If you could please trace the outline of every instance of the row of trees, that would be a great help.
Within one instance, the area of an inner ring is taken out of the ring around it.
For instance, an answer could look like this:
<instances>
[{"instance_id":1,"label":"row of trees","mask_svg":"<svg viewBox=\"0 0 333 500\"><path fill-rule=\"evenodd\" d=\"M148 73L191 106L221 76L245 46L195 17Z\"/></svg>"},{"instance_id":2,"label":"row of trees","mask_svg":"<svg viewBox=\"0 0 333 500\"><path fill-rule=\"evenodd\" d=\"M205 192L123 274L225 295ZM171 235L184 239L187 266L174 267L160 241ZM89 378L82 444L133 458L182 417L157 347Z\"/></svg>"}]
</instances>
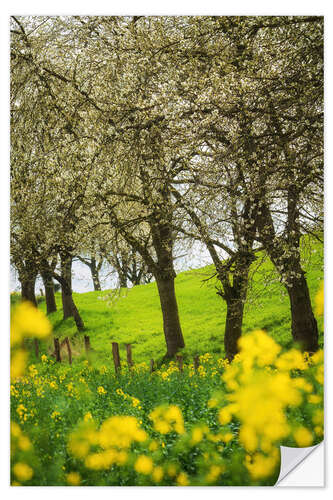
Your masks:
<instances>
[{"instance_id":1,"label":"row of trees","mask_svg":"<svg viewBox=\"0 0 333 500\"><path fill-rule=\"evenodd\" d=\"M184 344L175 291L174 248L179 239L202 242L210 254L220 284L219 293L228 306L224 339L227 357L232 358L237 351L248 287L250 267L260 249L270 257L290 298L293 338L307 351L318 349L318 333L300 255L301 234L315 233L322 228L323 158L323 19L319 17L190 17L102 17L68 17L12 17L11 27L11 257L22 284L22 295L29 299L31 285L39 271L47 285L54 277L62 286L64 313L73 315L79 330L85 327L72 298L70 263L78 255L95 273L102 259L107 259L120 275L139 281L154 277L159 291L168 356L173 356Z\"/></svg>"}]
</instances>

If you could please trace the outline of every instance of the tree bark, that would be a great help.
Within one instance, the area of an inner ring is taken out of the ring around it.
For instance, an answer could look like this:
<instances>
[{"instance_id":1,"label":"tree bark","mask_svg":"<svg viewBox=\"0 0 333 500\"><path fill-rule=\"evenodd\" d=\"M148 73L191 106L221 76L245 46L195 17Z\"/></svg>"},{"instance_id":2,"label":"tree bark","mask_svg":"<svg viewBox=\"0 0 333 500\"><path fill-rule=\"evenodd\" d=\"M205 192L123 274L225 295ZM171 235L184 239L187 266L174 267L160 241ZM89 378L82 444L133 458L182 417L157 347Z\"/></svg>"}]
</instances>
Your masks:
<instances>
[{"instance_id":1,"label":"tree bark","mask_svg":"<svg viewBox=\"0 0 333 500\"><path fill-rule=\"evenodd\" d=\"M175 291L174 276L167 277L156 277L157 284L160 300L163 318L163 324L165 339L167 347L167 356L172 357L176 354L179 348L183 348L185 345L179 319L179 314Z\"/></svg>"},{"instance_id":2,"label":"tree bark","mask_svg":"<svg viewBox=\"0 0 333 500\"><path fill-rule=\"evenodd\" d=\"M119 284L120 288L127 288L127 277L125 273L120 270L118 270Z\"/></svg>"},{"instance_id":3,"label":"tree bark","mask_svg":"<svg viewBox=\"0 0 333 500\"><path fill-rule=\"evenodd\" d=\"M293 340L300 345L300 348L304 351L312 353L318 350L318 331L317 322L313 314L308 286L303 271L300 271L301 277L292 279L291 286L287 286L290 303L292 326L292 332Z\"/></svg>"},{"instance_id":4,"label":"tree bark","mask_svg":"<svg viewBox=\"0 0 333 500\"><path fill-rule=\"evenodd\" d=\"M47 311L47 315L58 310L57 309L54 290L54 285L52 277L52 274L45 271L46 272L42 271L41 274L45 290L45 298Z\"/></svg>"},{"instance_id":5,"label":"tree bark","mask_svg":"<svg viewBox=\"0 0 333 500\"><path fill-rule=\"evenodd\" d=\"M227 357L229 361L233 361L232 360L239 350L238 347L238 341L241 336L242 332L242 328L244 307L244 303L242 299L238 297L239 298L226 298L227 310L225 328L224 342L225 352Z\"/></svg>"},{"instance_id":6,"label":"tree bark","mask_svg":"<svg viewBox=\"0 0 333 500\"><path fill-rule=\"evenodd\" d=\"M21 279L21 295L22 301L29 301L35 305L37 308L37 302L35 294L35 284L37 276L37 274L34 274Z\"/></svg>"},{"instance_id":7,"label":"tree bark","mask_svg":"<svg viewBox=\"0 0 333 500\"><path fill-rule=\"evenodd\" d=\"M248 279L251 263L255 258L252 252L245 253L240 251L232 261L231 261L235 269L231 270L229 265L224 267L222 263L218 266L218 277L223 287L223 291L218 292L226 302L227 308L224 339L224 347L227 358L231 361L239 351L238 345L238 341L242 334L242 330L244 307L247 295L248 285Z\"/></svg>"},{"instance_id":8,"label":"tree bark","mask_svg":"<svg viewBox=\"0 0 333 500\"><path fill-rule=\"evenodd\" d=\"M93 257L89 266L91 271L94 288L94 291L101 291L101 285L100 283L98 270L96 265L96 261Z\"/></svg>"},{"instance_id":9,"label":"tree bark","mask_svg":"<svg viewBox=\"0 0 333 500\"><path fill-rule=\"evenodd\" d=\"M302 350L310 352L315 352L318 348L318 331L317 322L313 314L310 296L307 282L300 262L299 245L299 235L293 236L289 232L287 240L280 240L275 237L275 231L271 215L267 205L263 203L261 208L262 214L260 218L258 217L260 236L261 240L267 251L271 260L280 276L284 278L284 285L288 293L290 304L292 331L293 340L299 345ZM286 252L285 246L291 251ZM289 201L288 208L292 205ZM297 251L292 249L297 248Z\"/></svg>"},{"instance_id":10,"label":"tree bark","mask_svg":"<svg viewBox=\"0 0 333 500\"><path fill-rule=\"evenodd\" d=\"M61 276L55 275L53 276L60 282L62 290L63 314L63 319L67 319L69 317L73 317L75 321L77 327L79 331L83 331L85 327L84 323L75 304L72 296L71 275L71 266L72 260L71 256L65 255L61 255Z\"/></svg>"},{"instance_id":11,"label":"tree bark","mask_svg":"<svg viewBox=\"0 0 333 500\"><path fill-rule=\"evenodd\" d=\"M62 296L63 312L63 318L64 320L68 318L73 316L72 299L72 280L71 269L72 261L71 257L65 256L61 256L61 276L66 283L67 284L61 283Z\"/></svg>"},{"instance_id":12,"label":"tree bark","mask_svg":"<svg viewBox=\"0 0 333 500\"><path fill-rule=\"evenodd\" d=\"M84 323L74 302L72 295L72 291L70 287L64 282L62 282L62 289L63 305L67 306L66 307L66 311L70 312L69 316L66 316L67 317L73 317L75 321L77 327L79 331L84 331L85 327ZM64 320L65 318L65 314L64 315Z\"/></svg>"}]
</instances>

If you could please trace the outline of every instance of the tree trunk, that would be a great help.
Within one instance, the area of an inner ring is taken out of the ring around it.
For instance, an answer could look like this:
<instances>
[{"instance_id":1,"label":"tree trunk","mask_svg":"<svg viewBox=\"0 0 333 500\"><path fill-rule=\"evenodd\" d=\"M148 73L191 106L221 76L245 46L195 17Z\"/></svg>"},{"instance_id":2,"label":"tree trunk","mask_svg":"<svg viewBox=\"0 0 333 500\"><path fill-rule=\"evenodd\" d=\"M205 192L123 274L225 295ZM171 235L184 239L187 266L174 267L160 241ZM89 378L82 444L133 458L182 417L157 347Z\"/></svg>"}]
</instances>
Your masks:
<instances>
[{"instance_id":1,"label":"tree trunk","mask_svg":"<svg viewBox=\"0 0 333 500\"><path fill-rule=\"evenodd\" d=\"M247 295L248 285L248 276L251 263L254 259L253 253L240 253L233 262L235 267L234 271L224 270L222 266L219 266L218 277L223 286L223 291L217 293L226 301L227 309L224 339L224 347L227 358L231 361L239 351L238 345L238 341L242 334L242 330L244 307Z\"/></svg>"},{"instance_id":2,"label":"tree trunk","mask_svg":"<svg viewBox=\"0 0 333 500\"><path fill-rule=\"evenodd\" d=\"M62 286L62 290L63 306L66 306L66 314L68 311L69 315L67 317L71 317L73 316L77 327L79 331L83 331L85 327L84 323L82 319L74 302L72 295L72 291L70 287L66 284L63 281ZM64 314L64 318L65 320L65 312Z\"/></svg>"},{"instance_id":3,"label":"tree trunk","mask_svg":"<svg viewBox=\"0 0 333 500\"><path fill-rule=\"evenodd\" d=\"M127 288L127 277L125 273L119 270L118 272L119 282L119 286L122 288Z\"/></svg>"},{"instance_id":4,"label":"tree trunk","mask_svg":"<svg viewBox=\"0 0 333 500\"><path fill-rule=\"evenodd\" d=\"M174 276L168 277L156 277L157 284L160 300L163 318L163 325L165 338L167 346L167 357L173 357L179 349L185 346L179 318L178 308L176 298L174 280Z\"/></svg>"},{"instance_id":5,"label":"tree trunk","mask_svg":"<svg viewBox=\"0 0 333 500\"><path fill-rule=\"evenodd\" d=\"M318 331L317 322L313 314L309 291L304 271L303 271L300 260L299 245L300 235L297 224L292 225L292 219L295 218L295 214L291 214L292 211L298 213L294 207L296 203L291 197L291 202L288 198L288 238L282 241L275 237L275 232L271 214L269 208L266 203L262 203L261 208L261 217L258 217L258 227L261 239L278 273L284 280L285 286L289 296L293 339L304 351L315 352L318 348Z\"/></svg>"},{"instance_id":6,"label":"tree trunk","mask_svg":"<svg viewBox=\"0 0 333 500\"><path fill-rule=\"evenodd\" d=\"M293 340L300 345L300 348L304 351L312 353L318 350L318 331L317 322L313 314L308 286L303 272L301 272L301 277L292 279L292 286L287 286L287 289L290 301L291 316L292 322L292 332Z\"/></svg>"},{"instance_id":7,"label":"tree trunk","mask_svg":"<svg viewBox=\"0 0 333 500\"><path fill-rule=\"evenodd\" d=\"M101 291L101 285L100 283L98 270L96 266L96 261L92 257L90 266L92 277L94 288L95 291Z\"/></svg>"},{"instance_id":8,"label":"tree trunk","mask_svg":"<svg viewBox=\"0 0 333 500\"><path fill-rule=\"evenodd\" d=\"M21 295L22 301L29 301L35 305L37 308L37 302L35 294L35 284L37 276L37 274L36 274L21 280Z\"/></svg>"},{"instance_id":9,"label":"tree trunk","mask_svg":"<svg viewBox=\"0 0 333 500\"><path fill-rule=\"evenodd\" d=\"M72 299L72 275L71 271L72 261L71 257L65 257L61 256L61 276L66 283L65 287L61 282L62 295L63 313L63 318L64 320L68 318L73 316ZM66 294L65 288L68 290Z\"/></svg>"},{"instance_id":10,"label":"tree trunk","mask_svg":"<svg viewBox=\"0 0 333 500\"><path fill-rule=\"evenodd\" d=\"M62 292L63 314L63 319L67 319L69 317L74 317L75 322L77 327L79 331L83 331L85 327L84 323L74 302L72 295L72 291L71 268L72 260L71 256L65 255L66 256L61 255L61 276L57 278L61 284Z\"/></svg>"},{"instance_id":11,"label":"tree trunk","mask_svg":"<svg viewBox=\"0 0 333 500\"><path fill-rule=\"evenodd\" d=\"M224 342L225 352L227 357L229 361L233 361L232 360L239 350L238 347L238 341L241 336L242 332L242 328L244 307L244 303L242 299L238 297L239 298L226 298L227 310L225 328Z\"/></svg>"},{"instance_id":12,"label":"tree trunk","mask_svg":"<svg viewBox=\"0 0 333 500\"><path fill-rule=\"evenodd\" d=\"M45 298L47 311L47 315L58 310L57 309L54 290L54 285L53 281L52 276L50 273L46 272L41 272L41 274L45 290Z\"/></svg>"}]
</instances>

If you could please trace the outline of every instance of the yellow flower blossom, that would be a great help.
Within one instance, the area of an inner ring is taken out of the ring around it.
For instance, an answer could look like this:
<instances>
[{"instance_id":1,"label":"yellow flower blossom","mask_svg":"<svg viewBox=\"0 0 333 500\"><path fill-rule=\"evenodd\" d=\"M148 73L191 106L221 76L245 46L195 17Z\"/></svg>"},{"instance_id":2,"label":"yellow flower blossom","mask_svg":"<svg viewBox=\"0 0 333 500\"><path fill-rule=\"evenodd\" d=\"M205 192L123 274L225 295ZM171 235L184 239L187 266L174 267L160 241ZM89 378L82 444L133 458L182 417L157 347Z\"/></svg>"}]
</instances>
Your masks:
<instances>
[{"instance_id":1,"label":"yellow flower blossom","mask_svg":"<svg viewBox=\"0 0 333 500\"><path fill-rule=\"evenodd\" d=\"M182 435L185 431L182 413L178 406L174 405L169 406L161 406L156 408L150 413L149 418L153 421L155 430L162 434L166 434L169 432L174 431Z\"/></svg>"},{"instance_id":2,"label":"yellow flower blossom","mask_svg":"<svg viewBox=\"0 0 333 500\"><path fill-rule=\"evenodd\" d=\"M158 442L155 440L153 440L149 445L149 450L152 452L156 451L158 448Z\"/></svg>"},{"instance_id":3,"label":"yellow flower blossom","mask_svg":"<svg viewBox=\"0 0 333 500\"><path fill-rule=\"evenodd\" d=\"M230 442L234 437L234 435L230 432L228 432L222 435L222 441L224 441L226 443Z\"/></svg>"},{"instance_id":4,"label":"yellow flower blossom","mask_svg":"<svg viewBox=\"0 0 333 500\"><path fill-rule=\"evenodd\" d=\"M185 472L181 472L177 477L177 484L180 486L188 486L189 484L189 482L187 474Z\"/></svg>"},{"instance_id":5,"label":"yellow flower blossom","mask_svg":"<svg viewBox=\"0 0 333 500\"><path fill-rule=\"evenodd\" d=\"M303 370L307 369L307 364L301 352L296 349L291 349L285 353L279 356L279 357L275 363L275 366L281 371L289 371L294 369Z\"/></svg>"},{"instance_id":6,"label":"yellow flower blossom","mask_svg":"<svg viewBox=\"0 0 333 500\"><path fill-rule=\"evenodd\" d=\"M50 335L52 327L51 324L44 313L35 307L32 303L25 301L15 308L11 322L11 345L14 345L22 341L23 337L34 337L42 339Z\"/></svg>"},{"instance_id":7,"label":"yellow flower blossom","mask_svg":"<svg viewBox=\"0 0 333 500\"><path fill-rule=\"evenodd\" d=\"M210 468L208 473L206 477L206 481L209 483L215 482L220 475L224 470L220 465L212 465Z\"/></svg>"},{"instance_id":8,"label":"yellow flower blossom","mask_svg":"<svg viewBox=\"0 0 333 500\"><path fill-rule=\"evenodd\" d=\"M256 361L257 365L261 367L272 364L275 360L281 349L281 348L271 337L261 330L254 330L251 334L245 335L240 338L238 343L240 350L240 358L243 362L245 369L251 368L252 364Z\"/></svg>"},{"instance_id":9,"label":"yellow flower blossom","mask_svg":"<svg viewBox=\"0 0 333 500\"><path fill-rule=\"evenodd\" d=\"M265 478L270 476L274 471L278 463L279 459L279 453L277 449L274 449L274 451L271 455L267 456L261 453L257 453L253 456L251 461L249 460L245 460L245 465L251 475L253 479L257 480Z\"/></svg>"},{"instance_id":10,"label":"yellow flower blossom","mask_svg":"<svg viewBox=\"0 0 333 500\"><path fill-rule=\"evenodd\" d=\"M16 422L11 422L11 435L14 437L19 437L21 434L21 430L19 426Z\"/></svg>"},{"instance_id":11,"label":"yellow flower blossom","mask_svg":"<svg viewBox=\"0 0 333 500\"><path fill-rule=\"evenodd\" d=\"M298 427L294 432L294 438L298 446L303 447L307 447L312 445L313 440L313 436L311 432L307 429L304 427Z\"/></svg>"},{"instance_id":12,"label":"yellow flower blossom","mask_svg":"<svg viewBox=\"0 0 333 500\"><path fill-rule=\"evenodd\" d=\"M72 486L76 486L80 485L81 481L81 477L79 473L77 472L71 472L67 474L66 479L68 484Z\"/></svg>"},{"instance_id":13,"label":"yellow flower blossom","mask_svg":"<svg viewBox=\"0 0 333 500\"><path fill-rule=\"evenodd\" d=\"M154 481L159 483L163 478L163 470L161 466L155 466L152 473L152 478Z\"/></svg>"},{"instance_id":14,"label":"yellow flower blossom","mask_svg":"<svg viewBox=\"0 0 333 500\"><path fill-rule=\"evenodd\" d=\"M199 427L195 427L192 431L191 444L193 445L197 444L202 441L204 434L203 435L203 430Z\"/></svg>"},{"instance_id":15,"label":"yellow flower blossom","mask_svg":"<svg viewBox=\"0 0 333 500\"><path fill-rule=\"evenodd\" d=\"M308 396L308 402L312 404L317 404L321 403L322 399L321 396L314 394L312 394Z\"/></svg>"},{"instance_id":16,"label":"yellow flower blossom","mask_svg":"<svg viewBox=\"0 0 333 500\"><path fill-rule=\"evenodd\" d=\"M56 421L60 421L61 419L60 413L57 411L53 411L51 415L51 418Z\"/></svg>"},{"instance_id":17,"label":"yellow flower blossom","mask_svg":"<svg viewBox=\"0 0 333 500\"><path fill-rule=\"evenodd\" d=\"M106 389L102 386L99 386L97 389L98 394L103 394L103 395L107 393Z\"/></svg>"},{"instance_id":18,"label":"yellow flower blossom","mask_svg":"<svg viewBox=\"0 0 333 500\"><path fill-rule=\"evenodd\" d=\"M315 411L312 417L312 422L315 424L323 426L324 418L324 414L323 409L319 409Z\"/></svg>"},{"instance_id":19,"label":"yellow flower blossom","mask_svg":"<svg viewBox=\"0 0 333 500\"><path fill-rule=\"evenodd\" d=\"M140 455L142 456L139 456L135 463L134 467L137 472L143 474L147 475L151 473L153 469L153 462L151 458L145 455Z\"/></svg>"},{"instance_id":20,"label":"yellow flower blossom","mask_svg":"<svg viewBox=\"0 0 333 500\"><path fill-rule=\"evenodd\" d=\"M207 404L208 408L215 408L218 404L218 400L216 398L213 398L209 399Z\"/></svg>"},{"instance_id":21,"label":"yellow flower blossom","mask_svg":"<svg viewBox=\"0 0 333 500\"><path fill-rule=\"evenodd\" d=\"M19 481L26 481L30 480L33 476L33 470L30 466L25 463L19 462L17 462L13 467L13 472L16 477Z\"/></svg>"},{"instance_id":22,"label":"yellow flower blossom","mask_svg":"<svg viewBox=\"0 0 333 500\"><path fill-rule=\"evenodd\" d=\"M139 427L137 419L132 416L113 416L102 423L99 434L99 444L104 448L112 447L125 448L129 448L133 441L142 442L147 439L147 435L145 431Z\"/></svg>"},{"instance_id":23,"label":"yellow flower blossom","mask_svg":"<svg viewBox=\"0 0 333 500\"><path fill-rule=\"evenodd\" d=\"M21 436L20 438L19 436L18 445L19 449L26 451L32 448L32 445L28 437L26 436Z\"/></svg>"},{"instance_id":24,"label":"yellow flower blossom","mask_svg":"<svg viewBox=\"0 0 333 500\"><path fill-rule=\"evenodd\" d=\"M11 354L10 373L11 379L15 379L23 376L25 372L27 359L29 354L22 349L20 349L15 351Z\"/></svg>"}]
</instances>

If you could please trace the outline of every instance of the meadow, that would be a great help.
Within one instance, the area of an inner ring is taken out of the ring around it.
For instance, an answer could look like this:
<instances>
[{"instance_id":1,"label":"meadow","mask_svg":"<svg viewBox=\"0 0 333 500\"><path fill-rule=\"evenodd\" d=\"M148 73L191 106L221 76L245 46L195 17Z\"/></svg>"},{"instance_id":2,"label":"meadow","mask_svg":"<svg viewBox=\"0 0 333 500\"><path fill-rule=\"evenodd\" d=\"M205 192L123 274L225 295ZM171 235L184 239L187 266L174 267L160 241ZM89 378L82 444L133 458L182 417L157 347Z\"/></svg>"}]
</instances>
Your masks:
<instances>
[{"instance_id":1,"label":"meadow","mask_svg":"<svg viewBox=\"0 0 333 500\"><path fill-rule=\"evenodd\" d=\"M85 335L89 335L91 344L95 352L95 363L112 364L112 342L119 342L122 357L125 358L125 343L131 343L135 362L148 362L152 358L159 362L165 354L165 344L162 321L162 316L155 282L118 291L106 290L101 292L73 293L74 299L86 325ZM204 268L196 269L179 273L175 281L180 318L186 346L182 353L185 359L208 352L216 356L224 356L223 340L226 310L225 302L216 293L217 279L213 278L205 281L215 273L212 265ZM270 261L260 253L253 265L247 302L245 306L243 329L244 333L260 328L268 332L278 343L287 348L292 346L289 301L285 289L280 282ZM323 279L323 245L313 238L304 238L302 242L302 255L312 302ZM71 339L77 355L84 354L82 335L78 333L73 318L62 320L61 293L56 293L58 311L49 316L55 336L62 340L67 336ZM323 322L319 317L320 346L323 347ZM39 306L41 310L46 311L45 304L42 299ZM54 349L52 339L48 350Z\"/></svg>"},{"instance_id":2,"label":"meadow","mask_svg":"<svg viewBox=\"0 0 333 500\"><path fill-rule=\"evenodd\" d=\"M75 299L86 323L93 351L87 360L82 341L71 320L61 321L61 310L46 318L43 313L44 303L40 302L39 310L22 305L13 308L12 323L11 438L11 485L66 485L70 486L101 485L273 485L278 477L280 462L279 446L309 446L321 441L323 436L323 350L312 356L301 353L291 345L288 303L268 261L264 261L253 278L240 346L240 353L230 364L223 356L223 328L225 308L221 299L217 296L213 280L201 282L213 272L208 268L180 273L175 281L186 345L182 372L176 362L162 363L164 351L161 317L155 283L125 290L114 300L110 291L76 294ZM304 245L304 261L311 250L311 258L307 266L307 276L322 337L323 292L318 292L322 278L322 247L313 241L311 247ZM124 343L132 343L135 366L130 369L123 361L121 371L116 374L112 362L111 341L120 342L121 360L125 361ZM52 355L53 336L63 338L69 335L73 348L73 364L69 366L65 354L61 363L57 363ZM38 338L40 347L38 360L33 354L33 338ZM150 373L149 358L157 360L156 369ZM193 355L199 355L199 367L194 366Z\"/></svg>"}]
</instances>

